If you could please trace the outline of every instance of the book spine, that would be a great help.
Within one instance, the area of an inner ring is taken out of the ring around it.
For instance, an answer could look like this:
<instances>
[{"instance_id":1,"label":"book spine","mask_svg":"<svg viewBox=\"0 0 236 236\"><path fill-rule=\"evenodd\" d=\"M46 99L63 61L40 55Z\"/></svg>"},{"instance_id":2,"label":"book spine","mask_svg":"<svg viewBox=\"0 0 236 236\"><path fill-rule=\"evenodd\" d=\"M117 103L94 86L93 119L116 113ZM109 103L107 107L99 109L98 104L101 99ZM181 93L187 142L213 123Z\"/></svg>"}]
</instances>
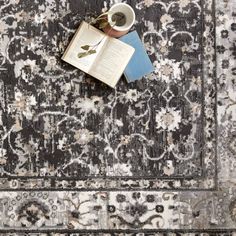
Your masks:
<instances>
[{"instance_id":1,"label":"book spine","mask_svg":"<svg viewBox=\"0 0 236 236\"><path fill-rule=\"evenodd\" d=\"M126 80L128 83L131 82L128 78L128 77L125 71L124 70L124 75L126 79Z\"/></svg>"}]
</instances>

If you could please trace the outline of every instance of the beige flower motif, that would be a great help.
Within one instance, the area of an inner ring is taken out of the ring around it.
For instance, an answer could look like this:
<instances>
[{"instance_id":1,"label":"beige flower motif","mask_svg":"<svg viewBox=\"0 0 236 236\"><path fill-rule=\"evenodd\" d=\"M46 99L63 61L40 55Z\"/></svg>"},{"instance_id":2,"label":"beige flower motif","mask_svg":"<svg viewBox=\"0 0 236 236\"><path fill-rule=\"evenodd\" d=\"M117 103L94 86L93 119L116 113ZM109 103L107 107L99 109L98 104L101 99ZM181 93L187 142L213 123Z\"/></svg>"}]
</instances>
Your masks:
<instances>
[{"instance_id":1,"label":"beige flower motif","mask_svg":"<svg viewBox=\"0 0 236 236\"><path fill-rule=\"evenodd\" d=\"M158 45L159 51L162 55L167 55L169 51L169 45L170 47L169 43L170 44L167 40L163 40L158 43L159 47Z\"/></svg>"},{"instance_id":2,"label":"beige flower motif","mask_svg":"<svg viewBox=\"0 0 236 236\"><path fill-rule=\"evenodd\" d=\"M80 98L76 101L75 102L74 106L77 108L81 109L82 112L88 113L92 112L93 113L101 112L103 109L103 99L100 97L94 96L90 98Z\"/></svg>"},{"instance_id":3,"label":"beige flower motif","mask_svg":"<svg viewBox=\"0 0 236 236\"><path fill-rule=\"evenodd\" d=\"M132 176L131 167L131 165L129 164L121 163L123 164L119 163L115 163L117 164L113 164L110 168L110 166L108 166L107 171L107 175L110 176Z\"/></svg>"},{"instance_id":4,"label":"beige flower motif","mask_svg":"<svg viewBox=\"0 0 236 236\"><path fill-rule=\"evenodd\" d=\"M124 124L123 123L121 120L117 119L116 121L115 119L115 124L119 127L123 127Z\"/></svg>"},{"instance_id":5,"label":"beige flower motif","mask_svg":"<svg viewBox=\"0 0 236 236\"><path fill-rule=\"evenodd\" d=\"M57 62L55 57L53 56L48 57L46 58L47 62L47 64L45 68L46 71L54 70L57 65Z\"/></svg>"},{"instance_id":6,"label":"beige flower motif","mask_svg":"<svg viewBox=\"0 0 236 236\"><path fill-rule=\"evenodd\" d=\"M191 47L186 43L185 42L184 47L183 45L181 49L183 53L184 53L192 51Z\"/></svg>"},{"instance_id":7,"label":"beige flower motif","mask_svg":"<svg viewBox=\"0 0 236 236\"><path fill-rule=\"evenodd\" d=\"M160 19L161 23L163 24L167 24L172 23L174 19L168 14L164 14Z\"/></svg>"},{"instance_id":8,"label":"beige flower motif","mask_svg":"<svg viewBox=\"0 0 236 236\"><path fill-rule=\"evenodd\" d=\"M199 87L203 86L202 85L202 81L200 76L196 77L193 76L192 81L193 83Z\"/></svg>"},{"instance_id":9,"label":"beige flower motif","mask_svg":"<svg viewBox=\"0 0 236 236\"><path fill-rule=\"evenodd\" d=\"M162 108L161 109L156 115L156 121L157 125L156 128L158 129L162 129L170 131L173 131L179 128L179 124L181 121L181 115L180 111L176 110L173 109L175 108L165 108L167 109Z\"/></svg>"},{"instance_id":10,"label":"beige flower motif","mask_svg":"<svg viewBox=\"0 0 236 236\"><path fill-rule=\"evenodd\" d=\"M27 108L27 102L26 97L25 97L21 96L23 97L19 97L15 100L15 104L18 110L23 111Z\"/></svg>"},{"instance_id":11,"label":"beige flower motif","mask_svg":"<svg viewBox=\"0 0 236 236\"><path fill-rule=\"evenodd\" d=\"M26 12L22 10L20 11L15 13L15 18L17 21L18 22L22 21L27 22L31 21L32 20L32 16L31 18L30 13Z\"/></svg>"},{"instance_id":12,"label":"beige flower motif","mask_svg":"<svg viewBox=\"0 0 236 236\"><path fill-rule=\"evenodd\" d=\"M166 46L160 46L160 49L159 49L161 53L161 54L166 55L168 54L168 47Z\"/></svg>"},{"instance_id":13,"label":"beige flower motif","mask_svg":"<svg viewBox=\"0 0 236 236\"><path fill-rule=\"evenodd\" d=\"M154 0L144 0L144 5L148 7L149 7L154 4Z\"/></svg>"},{"instance_id":14,"label":"beige flower motif","mask_svg":"<svg viewBox=\"0 0 236 236\"><path fill-rule=\"evenodd\" d=\"M125 96L128 101L133 102L131 101L137 102L139 95L136 89L129 89L126 94Z\"/></svg>"},{"instance_id":15,"label":"beige flower motif","mask_svg":"<svg viewBox=\"0 0 236 236\"><path fill-rule=\"evenodd\" d=\"M45 18L46 17L42 14L36 14L34 19L36 24L40 24L43 23L43 22Z\"/></svg>"},{"instance_id":16,"label":"beige flower motif","mask_svg":"<svg viewBox=\"0 0 236 236\"><path fill-rule=\"evenodd\" d=\"M181 78L180 62L172 61L174 60L165 59L158 62L159 61L154 62L155 68L155 72L158 74L159 78L167 83L169 83L174 80L180 80Z\"/></svg>"},{"instance_id":17,"label":"beige flower motif","mask_svg":"<svg viewBox=\"0 0 236 236\"><path fill-rule=\"evenodd\" d=\"M80 129L76 131L74 135L74 137L77 143L83 145L85 145L89 143L94 137L94 136L93 132L91 132L87 129Z\"/></svg>"},{"instance_id":18,"label":"beige flower motif","mask_svg":"<svg viewBox=\"0 0 236 236\"><path fill-rule=\"evenodd\" d=\"M35 71L37 67L36 66L36 60L30 60L32 59L23 60L21 59L14 62L14 72L16 77L20 77L20 76L24 78L22 79L26 79L25 76L23 69L27 70L28 71L34 72Z\"/></svg>"},{"instance_id":19,"label":"beige flower motif","mask_svg":"<svg viewBox=\"0 0 236 236\"><path fill-rule=\"evenodd\" d=\"M8 162L7 161L5 158L0 158L0 165L4 165Z\"/></svg>"},{"instance_id":20,"label":"beige flower motif","mask_svg":"<svg viewBox=\"0 0 236 236\"><path fill-rule=\"evenodd\" d=\"M121 136L121 143L124 145L128 145L130 143L131 139L131 137L127 135L123 135L125 136Z\"/></svg>"},{"instance_id":21,"label":"beige flower motif","mask_svg":"<svg viewBox=\"0 0 236 236\"><path fill-rule=\"evenodd\" d=\"M191 109L192 113L196 115L196 114L200 114L201 112L201 105L197 103L191 103Z\"/></svg>"},{"instance_id":22,"label":"beige flower motif","mask_svg":"<svg viewBox=\"0 0 236 236\"><path fill-rule=\"evenodd\" d=\"M169 76L173 73L173 69L170 65L166 64L161 66L161 70L160 70L162 74L163 75L165 76Z\"/></svg>"},{"instance_id":23,"label":"beige flower motif","mask_svg":"<svg viewBox=\"0 0 236 236\"><path fill-rule=\"evenodd\" d=\"M212 20L212 16L210 15L206 15L205 18L206 22L211 22ZM220 19L220 16L219 17ZM224 25L224 27L225 27L225 26Z\"/></svg>"},{"instance_id":24,"label":"beige flower motif","mask_svg":"<svg viewBox=\"0 0 236 236\"><path fill-rule=\"evenodd\" d=\"M170 176L174 174L174 169L175 171L173 164L174 163L170 160L168 160L167 159L166 164L163 168L164 175L165 174L168 176Z\"/></svg>"},{"instance_id":25,"label":"beige flower motif","mask_svg":"<svg viewBox=\"0 0 236 236\"><path fill-rule=\"evenodd\" d=\"M29 96L25 96L20 92L16 92L15 95L15 100L13 106L16 110L23 114L27 119L31 119L33 115L31 110L32 106L35 106L37 104L36 101L35 97L33 95Z\"/></svg>"},{"instance_id":26,"label":"beige flower motif","mask_svg":"<svg viewBox=\"0 0 236 236\"><path fill-rule=\"evenodd\" d=\"M184 8L190 3L192 2L189 0L179 0L179 6L182 8Z\"/></svg>"}]
</instances>

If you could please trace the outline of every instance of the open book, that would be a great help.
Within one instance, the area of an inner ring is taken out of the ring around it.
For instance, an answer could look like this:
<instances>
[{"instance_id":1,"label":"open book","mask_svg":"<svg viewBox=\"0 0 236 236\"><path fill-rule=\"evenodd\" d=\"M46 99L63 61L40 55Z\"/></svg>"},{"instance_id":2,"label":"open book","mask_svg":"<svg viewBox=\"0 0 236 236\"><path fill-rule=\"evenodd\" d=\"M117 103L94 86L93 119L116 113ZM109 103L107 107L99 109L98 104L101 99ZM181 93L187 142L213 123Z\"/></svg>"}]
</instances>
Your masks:
<instances>
[{"instance_id":1,"label":"open book","mask_svg":"<svg viewBox=\"0 0 236 236\"><path fill-rule=\"evenodd\" d=\"M85 22L82 23L77 31L74 36L62 57L63 60L85 72L114 88L123 73L133 54L135 49L129 45L117 39L108 36L99 30ZM101 42L96 48L96 53L87 56L82 58L78 58L78 53L85 52L80 46L89 45L95 45Z\"/></svg>"}]
</instances>

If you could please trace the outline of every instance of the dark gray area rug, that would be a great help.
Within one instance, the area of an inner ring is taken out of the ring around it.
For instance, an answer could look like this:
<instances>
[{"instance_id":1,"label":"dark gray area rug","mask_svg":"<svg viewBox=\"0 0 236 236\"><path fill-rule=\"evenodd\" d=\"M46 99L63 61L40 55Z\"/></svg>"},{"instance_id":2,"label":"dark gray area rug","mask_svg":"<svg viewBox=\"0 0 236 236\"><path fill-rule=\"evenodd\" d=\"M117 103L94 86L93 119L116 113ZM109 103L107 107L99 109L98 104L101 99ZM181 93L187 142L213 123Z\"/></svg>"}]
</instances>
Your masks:
<instances>
[{"instance_id":1,"label":"dark gray area rug","mask_svg":"<svg viewBox=\"0 0 236 236\"><path fill-rule=\"evenodd\" d=\"M236 195L235 191L236 175L234 170L236 166L236 10L236 0L159 0L127 1L135 10L137 17L135 26L156 68L154 73L139 81L128 84L123 77L114 90L110 88L64 62L60 58L82 20L89 20L119 1L61 0L0 0L0 181L0 233L16 235L27 233L31 235L47 234L102 235L134 235L191 234L221 234L232 235L236 226Z\"/></svg>"}]
</instances>

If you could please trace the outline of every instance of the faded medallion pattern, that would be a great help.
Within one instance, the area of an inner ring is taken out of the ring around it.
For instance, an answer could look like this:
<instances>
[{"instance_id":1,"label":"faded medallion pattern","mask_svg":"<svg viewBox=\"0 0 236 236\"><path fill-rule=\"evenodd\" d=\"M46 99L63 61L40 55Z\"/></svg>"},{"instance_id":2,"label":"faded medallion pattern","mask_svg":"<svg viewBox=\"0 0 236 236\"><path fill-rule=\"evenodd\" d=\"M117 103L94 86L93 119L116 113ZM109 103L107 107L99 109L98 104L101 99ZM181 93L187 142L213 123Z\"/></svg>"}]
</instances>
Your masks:
<instances>
[{"instance_id":1,"label":"faded medallion pattern","mask_svg":"<svg viewBox=\"0 0 236 236\"><path fill-rule=\"evenodd\" d=\"M25 232L38 234L75 232L79 235L156 235L169 232L174 234L186 232L213 234L232 234L236 226L236 194L235 190L236 176L234 169L236 165L236 82L236 4L235 0L159 0L127 1L134 9L137 15L136 28L156 68L154 74L128 85L123 77L114 90L113 90L63 62L60 58L81 21L90 19L119 1L60 0L0 0L0 142L0 233Z\"/></svg>"}]
</instances>

